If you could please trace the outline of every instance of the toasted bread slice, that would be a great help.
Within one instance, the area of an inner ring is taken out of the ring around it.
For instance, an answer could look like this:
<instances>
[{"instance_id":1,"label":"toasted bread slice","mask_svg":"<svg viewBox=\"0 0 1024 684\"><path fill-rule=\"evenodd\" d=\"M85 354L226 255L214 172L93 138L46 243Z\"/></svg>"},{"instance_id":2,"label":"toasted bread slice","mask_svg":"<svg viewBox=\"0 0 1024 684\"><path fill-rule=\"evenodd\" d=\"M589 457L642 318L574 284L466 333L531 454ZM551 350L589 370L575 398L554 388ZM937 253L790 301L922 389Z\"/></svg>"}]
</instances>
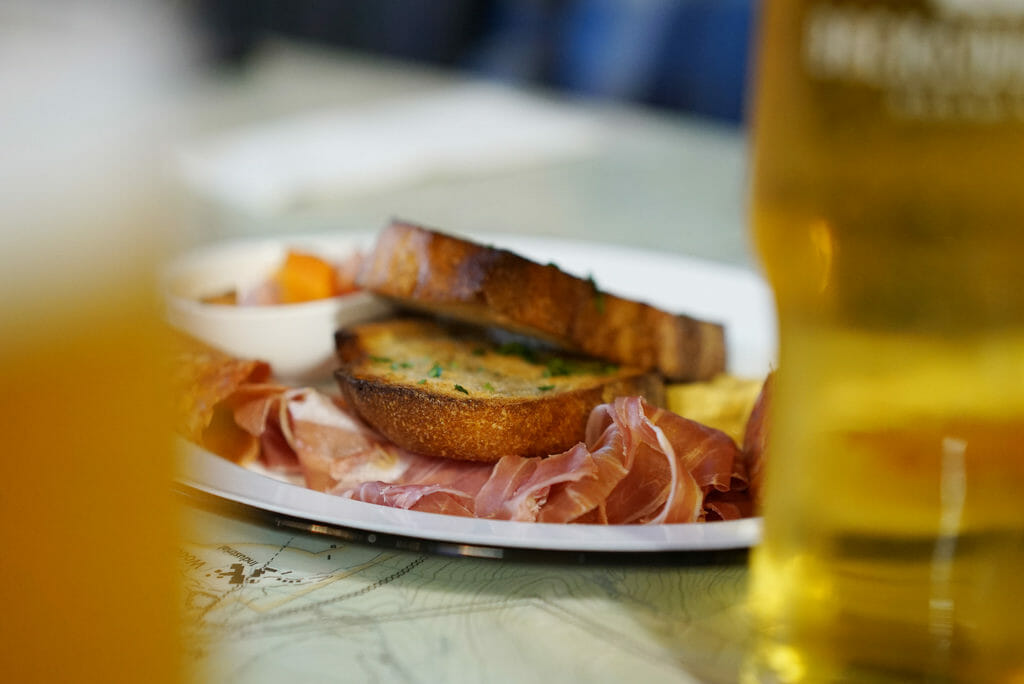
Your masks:
<instances>
[{"instance_id":1,"label":"toasted bread slice","mask_svg":"<svg viewBox=\"0 0 1024 684\"><path fill-rule=\"evenodd\" d=\"M340 368L335 374L345 400L363 420L399 446L418 453L474 461L496 461L505 455L542 456L560 453L582 440L591 409L622 395L642 395L651 403L663 405L664 389L660 376L634 368L534 349L517 342L500 344L476 329L419 318L400 318L357 325L340 330L336 337Z\"/></svg>"},{"instance_id":2,"label":"toasted bread slice","mask_svg":"<svg viewBox=\"0 0 1024 684\"><path fill-rule=\"evenodd\" d=\"M397 221L381 233L373 251L365 260L358 279L361 286L404 306L475 323L502 327L585 355L658 372L673 381L706 380L725 370L725 334L722 325L670 313L598 290L593 281L571 276L553 265L543 265L506 251Z\"/></svg>"}]
</instances>

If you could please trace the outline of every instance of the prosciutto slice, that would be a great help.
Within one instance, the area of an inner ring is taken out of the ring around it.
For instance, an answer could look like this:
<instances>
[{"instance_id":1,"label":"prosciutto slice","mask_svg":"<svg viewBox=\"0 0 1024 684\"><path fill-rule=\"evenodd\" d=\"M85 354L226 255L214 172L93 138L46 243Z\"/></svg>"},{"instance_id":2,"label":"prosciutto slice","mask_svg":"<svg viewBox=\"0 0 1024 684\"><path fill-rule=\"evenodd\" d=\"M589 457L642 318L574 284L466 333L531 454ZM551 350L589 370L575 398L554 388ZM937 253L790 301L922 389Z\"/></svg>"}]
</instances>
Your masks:
<instances>
[{"instance_id":1,"label":"prosciutto slice","mask_svg":"<svg viewBox=\"0 0 1024 684\"><path fill-rule=\"evenodd\" d=\"M399 448L365 425L350 411L342 399L307 388L287 388L266 382L266 368L202 355L199 371L216 380L217 388L190 395L193 410L202 414L190 421L187 435L224 457L243 463L256 458L265 469L304 480L307 487L355 500L418 511L495 519L557 523L638 524L676 523L741 517L752 514L753 504L747 491L749 464L760 468L756 425L746 454L724 433L647 404L641 397L624 397L593 409L581 442L565 452L542 458L506 455L494 464L459 461L415 454Z\"/></svg>"},{"instance_id":2,"label":"prosciutto slice","mask_svg":"<svg viewBox=\"0 0 1024 684\"><path fill-rule=\"evenodd\" d=\"M364 483L344 492L343 496L368 503L419 511L470 517L474 516L472 496L461 490L440 485L406 484L391 484L379 481Z\"/></svg>"},{"instance_id":3,"label":"prosciutto slice","mask_svg":"<svg viewBox=\"0 0 1024 684\"><path fill-rule=\"evenodd\" d=\"M646 404L640 397L622 398L594 410L587 427L586 440L565 452L545 458L528 458L510 455L491 465L409 455L410 467L392 482L377 481L360 485L337 493L359 500L417 510L426 510L495 519L547 522L636 523L693 522L708 519L730 519L750 514L750 503L744 491L747 476L740 451L727 434Z\"/></svg>"},{"instance_id":4,"label":"prosciutto slice","mask_svg":"<svg viewBox=\"0 0 1024 684\"><path fill-rule=\"evenodd\" d=\"M598 469L594 459L585 446L581 443L565 452L545 458L530 458L515 456L505 456L495 464L489 478L478 493L475 500L475 513L479 517L524 521L537 521L542 510L547 510L548 498L552 489L562 485L584 481L588 483L595 481L598 476ZM559 505L572 509L570 502L572 497L562 494L564 502ZM586 510L570 515L573 519ZM565 514L553 513L549 518Z\"/></svg>"},{"instance_id":5,"label":"prosciutto slice","mask_svg":"<svg viewBox=\"0 0 1024 684\"><path fill-rule=\"evenodd\" d=\"M356 484L350 482L340 482L330 491L341 496L361 501L420 511L466 516L475 516L475 496L490 476L492 471L492 464L460 461L418 455L393 447L403 465L402 473L387 481L377 479Z\"/></svg>"},{"instance_id":6,"label":"prosciutto slice","mask_svg":"<svg viewBox=\"0 0 1024 684\"><path fill-rule=\"evenodd\" d=\"M235 404L234 417L236 423L259 441L261 465L274 472L303 475L307 487L320 491L343 491L365 482L378 480L393 481L401 478L414 461L423 458L404 451L380 437L347 411L343 400L311 389L289 389L267 392L258 387L242 387L233 399Z\"/></svg>"},{"instance_id":7,"label":"prosciutto slice","mask_svg":"<svg viewBox=\"0 0 1024 684\"><path fill-rule=\"evenodd\" d=\"M175 427L180 434L223 458L239 463L250 463L258 457L260 450L257 438L237 424L232 415L241 388L267 383L271 373L269 365L261 361L236 359L184 334L173 334L171 340L175 363L171 365L170 380L175 399L174 412ZM267 384L270 394L280 393L284 388Z\"/></svg>"},{"instance_id":8,"label":"prosciutto slice","mask_svg":"<svg viewBox=\"0 0 1024 684\"><path fill-rule=\"evenodd\" d=\"M729 436L722 432L649 405L640 397L622 397L594 409L587 427L586 440L591 449L611 446L611 452L620 459L626 473L609 494L603 505L607 522L612 524L693 522L705 519L704 500L710 490L727 491L733 486L744 486L745 474L739 450Z\"/></svg>"},{"instance_id":9,"label":"prosciutto slice","mask_svg":"<svg viewBox=\"0 0 1024 684\"><path fill-rule=\"evenodd\" d=\"M580 444L573 449L584 449L590 456L592 467L590 474L567 482L550 494L547 502L537 517L537 521L558 523L581 522L608 523L604 503L609 495L629 472L622 456L622 442L617 435L609 433L596 443Z\"/></svg>"}]
</instances>

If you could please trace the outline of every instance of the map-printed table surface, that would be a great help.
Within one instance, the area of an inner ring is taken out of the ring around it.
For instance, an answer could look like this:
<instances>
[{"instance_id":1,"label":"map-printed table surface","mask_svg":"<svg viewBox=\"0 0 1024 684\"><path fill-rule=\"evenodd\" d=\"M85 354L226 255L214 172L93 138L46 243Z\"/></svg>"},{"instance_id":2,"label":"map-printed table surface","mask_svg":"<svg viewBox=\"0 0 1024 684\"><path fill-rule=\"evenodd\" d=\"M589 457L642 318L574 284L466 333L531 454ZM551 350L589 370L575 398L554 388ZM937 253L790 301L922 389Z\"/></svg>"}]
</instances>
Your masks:
<instances>
[{"instance_id":1,"label":"map-printed table surface","mask_svg":"<svg viewBox=\"0 0 1024 684\"><path fill-rule=\"evenodd\" d=\"M397 682L492 682L545 681L555 675L562 682L735 682L749 628L743 602L747 569L742 563L651 566L630 565L576 566L437 556L346 543L331 537L278 528L264 521L193 504L186 506L186 530L180 545L187 621L186 662L198 681L295 683L308 681Z\"/></svg>"}]
</instances>

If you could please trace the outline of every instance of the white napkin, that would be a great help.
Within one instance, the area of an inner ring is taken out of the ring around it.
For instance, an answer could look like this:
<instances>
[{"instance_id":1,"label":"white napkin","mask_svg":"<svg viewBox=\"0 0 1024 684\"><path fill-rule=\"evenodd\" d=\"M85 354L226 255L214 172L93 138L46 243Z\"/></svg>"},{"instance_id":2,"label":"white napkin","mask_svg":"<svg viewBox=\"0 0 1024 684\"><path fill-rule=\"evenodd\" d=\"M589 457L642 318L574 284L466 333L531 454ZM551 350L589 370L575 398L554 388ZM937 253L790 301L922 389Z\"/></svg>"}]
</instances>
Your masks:
<instances>
[{"instance_id":1,"label":"white napkin","mask_svg":"<svg viewBox=\"0 0 1024 684\"><path fill-rule=\"evenodd\" d=\"M544 163L594 152L603 128L600 118L586 109L493 84L473 83L415 96L408 96L363 106L315 112L228 133L216 139L193 144L180 153L182 175L191 190L249 214L278 214L298 206L417 182L435 175L470 175Z\"/></svg>"}]
</instances>

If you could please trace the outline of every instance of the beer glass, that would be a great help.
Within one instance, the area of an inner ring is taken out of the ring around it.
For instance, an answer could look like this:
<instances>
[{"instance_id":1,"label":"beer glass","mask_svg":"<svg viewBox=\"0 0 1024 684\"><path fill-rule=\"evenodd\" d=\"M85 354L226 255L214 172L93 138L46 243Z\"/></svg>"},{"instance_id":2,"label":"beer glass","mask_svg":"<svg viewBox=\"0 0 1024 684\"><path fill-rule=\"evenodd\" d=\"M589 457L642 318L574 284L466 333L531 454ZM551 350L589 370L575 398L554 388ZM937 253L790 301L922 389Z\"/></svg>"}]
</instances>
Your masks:
<instances>
[{"instance_id":1,"label":"beer glass","mask_svg":"<svg viewBox=\"0 0 1024 684\"><path fill-rule=\"evenodd\" d=\"M770 418L763 507L765 539L752 555L750 601L757 628L756 644L743 675L750 681L889 681L1024 682L1024 3L993 0L765 0L762 13L753 127L754 155L752 218L755 242L777 301L780 352Z\"/></svg>"},{"instance_id":2,"label":"beer glass","mask_svg":"<svg viewBox=\"0 0 1024 684\"><path fill-rule=\"evenodd\" d=\"M151 155L167 141L160 136L168 109L154 98L162 86L162 44L148 15L125 10L127 3L0 3L1 91L0 132L0 321L0 423L2 427L0 522L3 564L0 675L7 682L177 682L183 680L179 641L178 519L171 493L172 461L169 412L162 386L169 372L161 363L164 338L154 283L167 216L158 195Z\"/></svg>"}]
</instances>

